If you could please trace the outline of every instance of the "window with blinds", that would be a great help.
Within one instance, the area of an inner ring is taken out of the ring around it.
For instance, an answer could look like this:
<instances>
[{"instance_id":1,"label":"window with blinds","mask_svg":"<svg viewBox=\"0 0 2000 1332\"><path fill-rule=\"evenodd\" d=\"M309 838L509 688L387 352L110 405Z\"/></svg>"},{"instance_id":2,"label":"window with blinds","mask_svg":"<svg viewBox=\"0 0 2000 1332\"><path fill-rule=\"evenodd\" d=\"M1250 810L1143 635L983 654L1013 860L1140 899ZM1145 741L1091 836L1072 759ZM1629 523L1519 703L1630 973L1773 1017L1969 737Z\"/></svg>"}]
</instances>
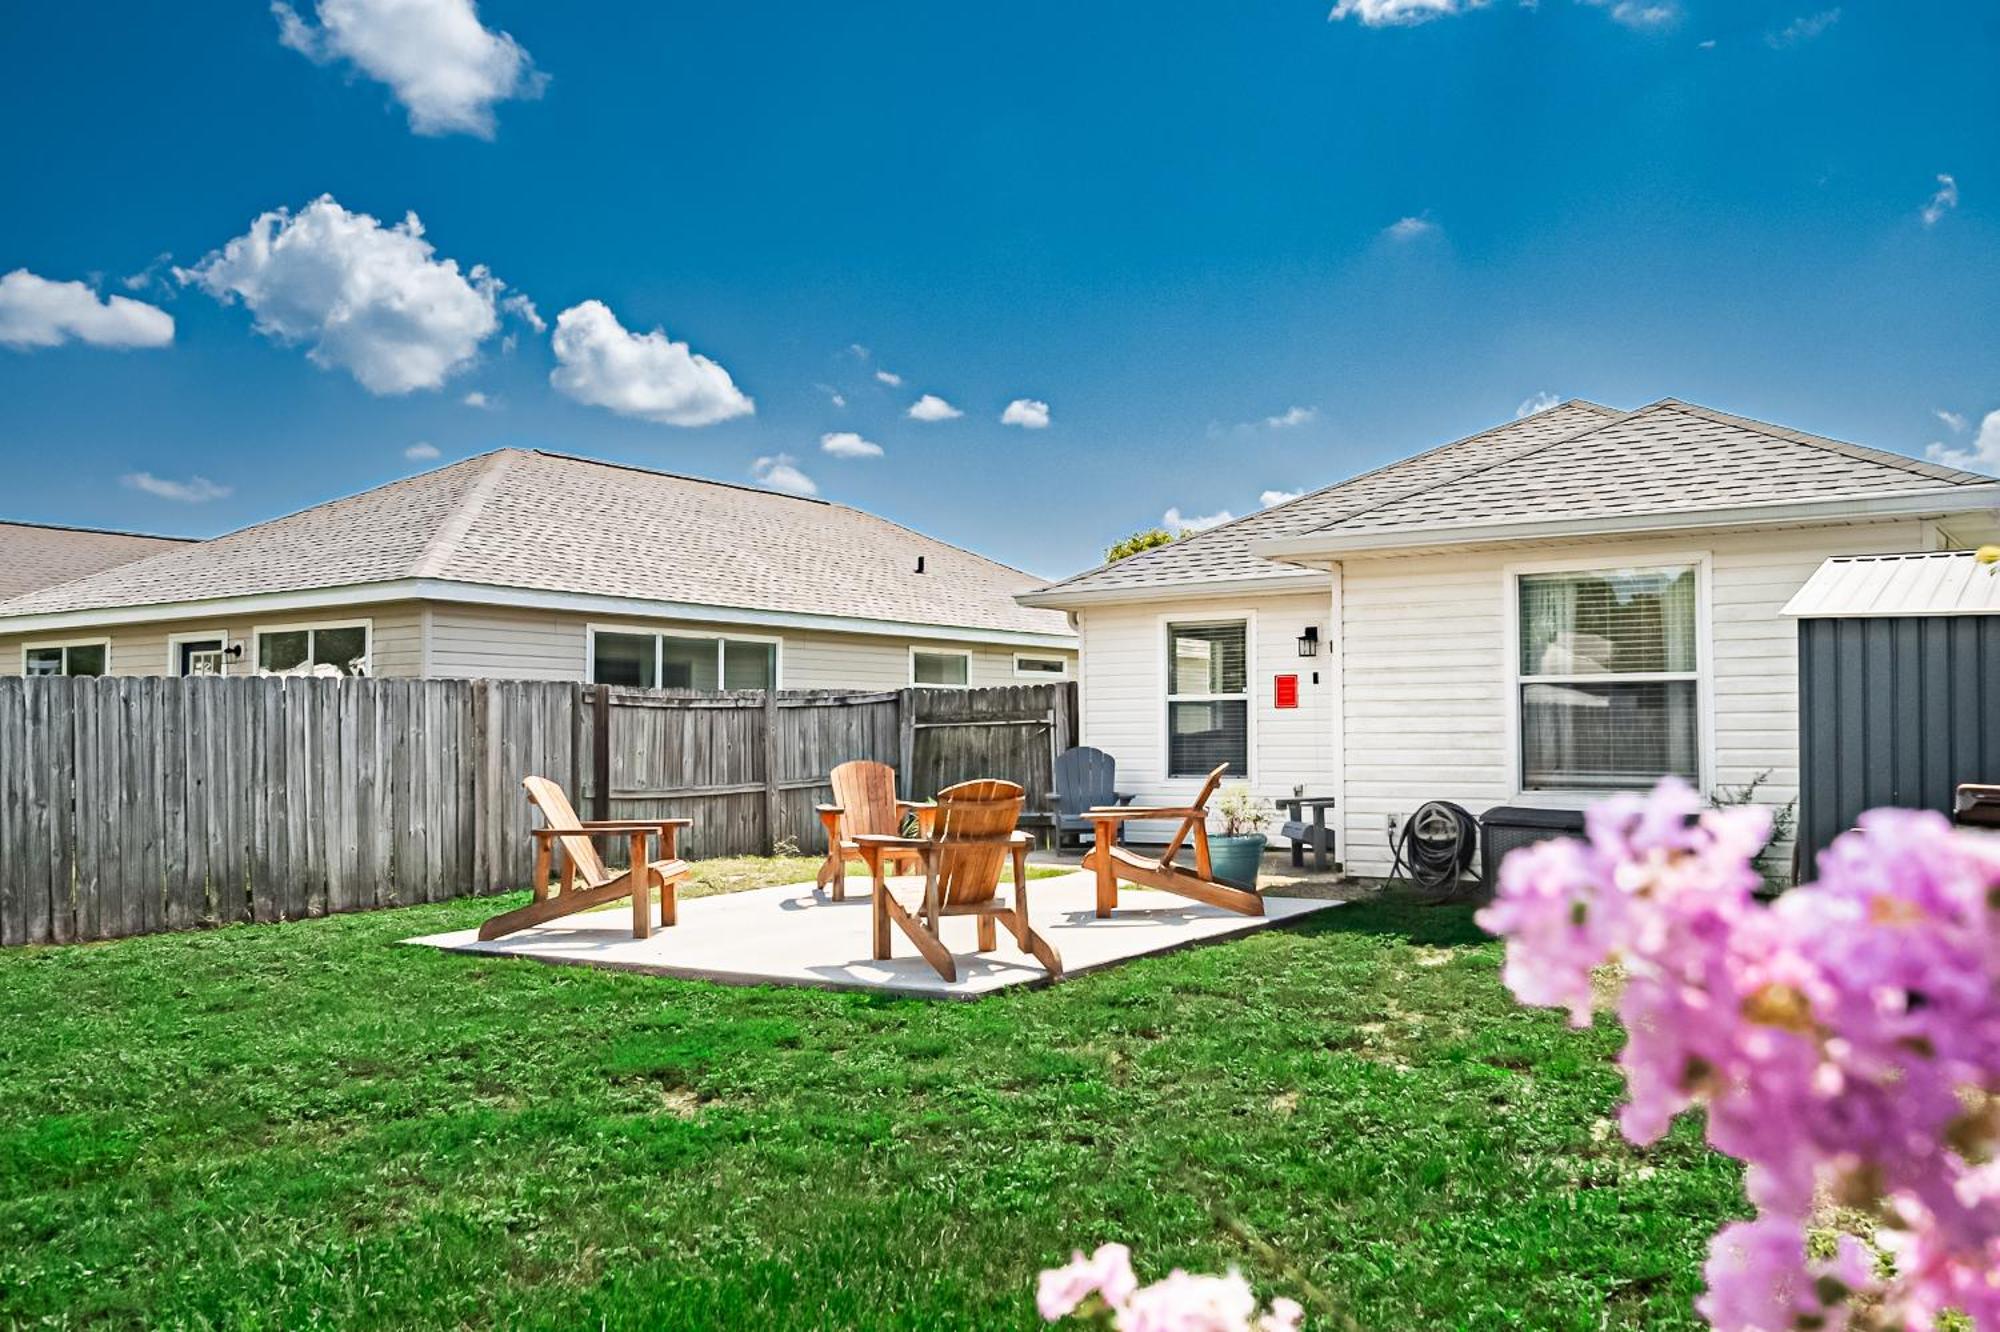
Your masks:
<instances>
[{"instance_id":1,"label":"window with blinds","mask_svg":"<svg viewBox=\"0 0 2000 1332\"><path fill-rule=\"evenodd\" d=\"M1646 788L1669 773L1700 784L1700 746L1697 578L1692 566L1521 575L1518 582L1520 764L1523 790L1595 791Z\"/></svg>"},{"instance_id":2,"label":"window with blinds","mask_svg":"<svg viewBox=\"0 0 2000 1332\"><path fill-rule=\"evenodd\" d=\"M1246 623L1232 622L1215 624L1168 625L1166 648L1168 687L1167 710L1169 776L1199 777L1226 762L1232 775L1247 775L1248 684Z\"/></svg>"},{"instance_id":3,"label":"window with blinds","mask_svg":"<svg viewBox=\"0 0 2000 1332\"><path fill-rule=\"evenodd\" d=\"M776 642L598 630L592 630L591 677L594 683L651 688L655 687L703 691L772 689L778 684L778 648Z\"/></svg>"}]
</instances>

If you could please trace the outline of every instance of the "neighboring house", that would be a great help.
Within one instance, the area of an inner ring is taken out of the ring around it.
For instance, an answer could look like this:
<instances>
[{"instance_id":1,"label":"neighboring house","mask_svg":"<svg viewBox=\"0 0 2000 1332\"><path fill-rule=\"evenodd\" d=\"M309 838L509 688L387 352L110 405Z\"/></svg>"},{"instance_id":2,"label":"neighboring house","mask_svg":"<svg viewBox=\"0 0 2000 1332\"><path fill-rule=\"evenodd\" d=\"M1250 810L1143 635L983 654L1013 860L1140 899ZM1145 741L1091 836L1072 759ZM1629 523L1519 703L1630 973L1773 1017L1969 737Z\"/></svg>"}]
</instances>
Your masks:
<instances>
[{"instance_id":1,"label":"neighboring house","mask_svg":"<svg viewBox=\"0 0 2000 1332\"><path fill-rule=\"evenodd\" d=\"M1450 799L1477 813L1504 803L1573 808L1608 792L1643 788L1671 772L1712 793L1770 774L1757 796L1782 807L1798 790L1796 626L1779 612L1827 556L1963 548L2000 535L2000 485L1994 479L1667 400L1628 413L1578 401L1462 439L1286 503L1022 595L1023 604L1070 611L1081 632L1080 696L1083 739L1118 759L1120 785L1144 804L1184 801L1200 775L1224 760L1266 795L1333 794L1344 862L1358 874L1388 873L1391 830L1426 800Z\"/></svg>"},{"instance_id":2,"label":"neighboring house","mask_svg":"<svg viewBox=\"0 0 2000 1332\"><path fill-rule=\"evenodd\" d=\"M188 543L188 539L25 522L0 521L0 602L32 591L74 580Z\"/></svg>"},{"instance_id":3,"label":"neighboring house","mask_svg":"<svg viewBox=\"0 0 2000 1332\"><path fill-rule=\"evenodd\" d=\"M0 673L103 673L133 675L328 670L389 676L518 678L697 688L885 688L1039 683L1069 678L1076 645L1063 614L1019 606L1014 595L1040 584L1033 577L845 505L539 451L503 449L204 542L175 546L131 563L0 603Z\"/></svg>"}]
</instances>

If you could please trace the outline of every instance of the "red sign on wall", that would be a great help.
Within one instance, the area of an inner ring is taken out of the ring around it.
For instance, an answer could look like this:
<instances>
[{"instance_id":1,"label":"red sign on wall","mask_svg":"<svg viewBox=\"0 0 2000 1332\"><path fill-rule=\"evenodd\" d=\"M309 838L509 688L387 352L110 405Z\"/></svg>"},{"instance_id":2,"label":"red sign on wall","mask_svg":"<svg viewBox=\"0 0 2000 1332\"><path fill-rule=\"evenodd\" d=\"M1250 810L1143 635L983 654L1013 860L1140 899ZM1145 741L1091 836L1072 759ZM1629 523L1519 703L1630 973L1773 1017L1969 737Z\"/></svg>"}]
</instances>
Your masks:
<instances>
[{"instance_id":1,"label":"red sign on wall","mask_svg":"<svg viewBox=\"0 0 2000 1332\"><path fill-rule=\"evenodd\" d=\"M1279 674L1274 679L1274 706L1279 709L1296 709L1299 705L1299 676L1295 674Z\"/></svg>"}]
</instances>

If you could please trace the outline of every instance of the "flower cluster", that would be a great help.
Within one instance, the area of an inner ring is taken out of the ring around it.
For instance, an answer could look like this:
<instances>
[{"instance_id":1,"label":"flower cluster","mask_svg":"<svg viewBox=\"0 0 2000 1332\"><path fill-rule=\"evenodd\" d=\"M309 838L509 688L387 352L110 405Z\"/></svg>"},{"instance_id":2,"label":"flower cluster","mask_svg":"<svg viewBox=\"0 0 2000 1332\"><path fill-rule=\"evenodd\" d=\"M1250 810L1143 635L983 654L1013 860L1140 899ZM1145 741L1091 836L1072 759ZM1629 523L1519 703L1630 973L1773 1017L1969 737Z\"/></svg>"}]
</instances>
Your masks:
<instances>
[{"instance_id":1,"label":"flower cluster","mask_svg":"<svg viewBox=\"0 0 2000 1332\"><path fill-rule=\"evenodd\" d=\"M1746 1187L1758 1217L1718 1232L1709 1250L1701 1312L1719 1330L1930 1328L1950 1309L1982 1328L2000 1329L2000 839L1955 831L1936 813L1874 810L1820 858L1821 882L1763 903L1752 860L1769 834L1768 814L1754 807L1703 811L1693 790L1670 780L1649 796L1610 799L1589 811L1587 840L1546 842L1510 855L1481 926L1508 940L1503 980L1521 1002L1567 1008L1574 1023L1587 1024L1600 996L1593 972L1615 962L1625 974L1615 1005L1628 1037L1619 1061L1629 1090L1621 1127L1635 1144L1656 1141L1682 1109L1705 1107L1710 1145L1747 1163ZM1827 1202L1869 1217L1881 1257L1845 1236L1829 1257L1809 1254L1808 1231Z\"/></svg>"},{"instance_id":2,"label":"flower cluster","mask_svg":"<svg viewBox=\"0 0 2000 1332\"><path fill-rule=\"evenodd\" d=\"M1076 1252L1068 1265L1041 1273L1037 1301L1040 1314L1048 1323L1070 1318L1121 1332L1297 1332L1303 1310L1294 1301L1279 1299L1261 1313L1248 1283L1234 1270L1225 1276L1194 1275L1178 1269L1161 1281L1141 1287L1131 1267L1129 1250L1121 1244L1105 1243L1089 1256Z\"/></svg>"}]
</instances>

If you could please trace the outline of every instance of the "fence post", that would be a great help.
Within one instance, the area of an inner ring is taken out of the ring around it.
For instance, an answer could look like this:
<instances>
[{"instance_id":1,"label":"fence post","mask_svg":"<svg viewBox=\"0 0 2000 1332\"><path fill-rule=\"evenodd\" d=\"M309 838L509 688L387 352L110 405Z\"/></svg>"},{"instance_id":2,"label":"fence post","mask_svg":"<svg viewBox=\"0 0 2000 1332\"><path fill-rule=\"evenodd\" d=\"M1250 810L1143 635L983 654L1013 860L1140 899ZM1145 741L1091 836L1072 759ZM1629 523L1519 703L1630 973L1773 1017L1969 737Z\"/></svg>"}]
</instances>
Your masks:
<instances>
[{"instance_id":1,"label":"fence post","mask_svg":"<svg viewBox=\"0 0 2000 1332\"><path fill-rule=\"evenodd\" d=\"M610 732L610 685L598 684L593 687L592 702L592 748L593 816L596 821L610 820L612 762Z\"/></svg>"},{"instance_id":2,"label":"fence post","mask_svg":"<svg viewBox=\"0 0 2000 1332\"><path fill-rule=\"evenodd\" d=\"M763 793L764 835L764 854L775 854L778 835L780 796L778 766L779 759L777 689L767 688L762 691L764 788Z\"/></svg>"},{"instance_id":3,"label":"fence post","mask_svg":"<svg viewBox=\"0 0 2000 1332\"><path fill-rule=\"evenodd\" d=\"M898 762L897 769L903 789L903 798L913 800L919 799L914 774L916 721L915 692L914 688L904 688L898 692Z\"/></svg>"}]
</instances>

